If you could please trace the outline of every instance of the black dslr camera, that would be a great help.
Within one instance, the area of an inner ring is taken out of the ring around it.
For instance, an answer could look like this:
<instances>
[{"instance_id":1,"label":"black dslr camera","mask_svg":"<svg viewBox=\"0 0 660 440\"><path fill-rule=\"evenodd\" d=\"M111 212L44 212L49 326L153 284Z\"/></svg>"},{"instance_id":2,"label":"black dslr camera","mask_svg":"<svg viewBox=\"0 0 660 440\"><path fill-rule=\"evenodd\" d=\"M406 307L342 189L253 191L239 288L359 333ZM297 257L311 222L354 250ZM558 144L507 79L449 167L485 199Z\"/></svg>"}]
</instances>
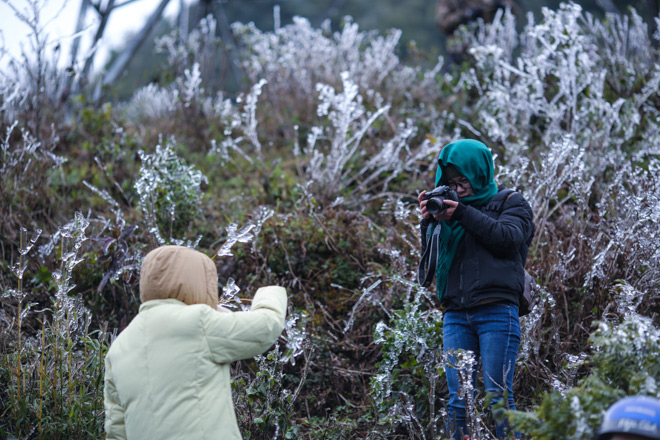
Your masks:
<instances>
[{"instance_id":1,"label":"black dslr camera","mask_svg":"<svg viewBox=\"0 0 660 440\"><path fill-rule=\"evenodd\" d=\"M440 213L447 209L449 206L444 203L445 200L450 200L458 202L458 194L448 186L440 186L424 194L423 200L427 200L426 209L432 216Z\"/></svg>"}]
</instances>

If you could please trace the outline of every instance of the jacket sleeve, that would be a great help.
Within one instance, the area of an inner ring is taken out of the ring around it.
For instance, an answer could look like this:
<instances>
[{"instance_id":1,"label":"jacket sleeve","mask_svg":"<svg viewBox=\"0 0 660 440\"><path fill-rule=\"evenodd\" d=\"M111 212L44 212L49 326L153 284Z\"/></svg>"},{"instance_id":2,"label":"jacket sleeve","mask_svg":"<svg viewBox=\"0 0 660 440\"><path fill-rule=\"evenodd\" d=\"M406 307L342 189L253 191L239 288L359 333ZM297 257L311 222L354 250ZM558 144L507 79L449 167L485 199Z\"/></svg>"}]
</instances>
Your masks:
<instances>
[{"instance_id":1,"label":"jacket sleeve","mask_svg":"<svg viewBox=\"0 0 660 440\"><path fill-rule=\"evenodd\" d=\"M126 435L124 413L124 409L120 402L119 396L113 380L111 366L109 359L106 356L105 361L104 390L105 424L106 440L126 440Z\"/></svg>"},{"instance_id":2,"label":"jacket sleeve","mask_svg":"<svg viewBox=\"0 0 660 440\"><path fill-rule=\"evenodd\" d=\"M264 352L275 342L283 330L287 305L286 291L283 287L275 286L259 288L252 302L251 311L228 313L219 312L204 306L203 326L213 361L217 363L226 363L249 358Z\"/></svg>"},{"instance_id":3,"label":"jacket sleeve","mask_svg":"<svg viewBox=\"0 0 660 440\"><path fill-rule=\"evenodd\" d=\"M470 206L466 206L457 219L467 232L474 236L481 244L495 254L504 255L514 254L530 240L534 231L533 214L529 205L520 193L514 193L505 203L501 213L498 218L493 218Z\"/></svg>"}]
</instances>

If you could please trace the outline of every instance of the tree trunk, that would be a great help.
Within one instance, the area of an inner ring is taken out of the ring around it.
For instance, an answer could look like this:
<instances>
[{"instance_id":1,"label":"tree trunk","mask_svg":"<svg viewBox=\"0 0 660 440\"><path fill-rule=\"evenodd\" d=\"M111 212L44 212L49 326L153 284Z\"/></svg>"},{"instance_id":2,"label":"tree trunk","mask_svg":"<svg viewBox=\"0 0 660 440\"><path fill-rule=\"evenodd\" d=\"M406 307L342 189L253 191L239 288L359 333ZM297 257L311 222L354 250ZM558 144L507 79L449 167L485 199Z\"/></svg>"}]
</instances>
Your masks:
<instances>
[{"instance_id":1,"label":"tree trunk","mask_svg":"<svg viewBox=\"0 0 660 440\"><path fill-rule=\"evenodd\" d=\"M101 17L101 21L97 30L92 46L92 51L86 61L81 74L79 82L79 87L87 81L96 51L95 47L101 39L105 30L109 17L114 7L115 0L109 0L104 10L101 10L100 5L100 1L96 8Z\"/></svg>"},{"instance_id":2,"label":"tree trunk","mask_svg":"<svg viewBox=\"0 0 660 440\"><path fill-rule=\"evenodd\" d=\"M84 19L88 8L90 4L88 0L81 0L81 4L74 34L75 36L72 43L70 61L70 69L69 73L66 77L65 82L60 98L61 101L65 101L70 94L75 74L75 66L77 59L81 38L80 34L82 31L84 24Z\"/></svg>"},{"instance_id":3,"label":"tree trunk","mask_svg":"<svg viewBox=\"0 0 660 440\"><path fill-rule=\"evenodd\" d=\"M124 70L131 60L139 48L161 17L163 12L169 1L170 0L162 0L147 22L134 39L130 43L113 63L104 77L97 85L93 98L94 102L98 103L102 96L104 87L114 82Z\"/></svg>"},{"instance_id":4,"label":"tree trunk","mask_svg":"<svg viewBox=\"0 0 660 440\"><path fill-rule=\"evenodd\" d=\"M185 0L179 0L180 4L180 10L178 19L179 23L179 31L181 38L186 39L188 35L189 7L185 4Z\"/></svg>"},{"instance_id":5,"label":"tree trunk","mask_svg":"<svg viewBox=\"0 0 660 440\"><path fill-rule=\"evenodd\" d=\"M229 65L236 84L240 86L243 78L242 71L238 57L238 53L237 46L232 33L227 15L221 2L217 2L214 14L217 20L220 30L221 37L224 43L225 49L225 62Z\"/></svg>"}]
</instances>

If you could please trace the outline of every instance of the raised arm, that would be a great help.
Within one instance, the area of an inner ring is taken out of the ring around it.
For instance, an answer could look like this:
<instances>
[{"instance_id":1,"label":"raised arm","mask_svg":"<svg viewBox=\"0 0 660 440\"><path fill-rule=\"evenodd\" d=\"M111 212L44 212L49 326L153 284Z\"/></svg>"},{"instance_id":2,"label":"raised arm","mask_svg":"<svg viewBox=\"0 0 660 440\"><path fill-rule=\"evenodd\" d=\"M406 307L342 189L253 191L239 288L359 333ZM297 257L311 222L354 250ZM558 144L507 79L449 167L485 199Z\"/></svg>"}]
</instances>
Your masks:
<instances>
[{"instance_id":1,"label":"raised arm","mask_svg":"<svg viewBox=\"0 0 660 440\"><path fill-rule=\"evenodd\" d=\"M276 286L269 286L258 289L252 302L251 310L245 312L223 313L205 307L202 318L205 333L213 361L217 363L229 363L237 360L246 359L262 353L270 347L277 339L281 333L284 326L287 304L286 290L282 287Z\"/></svg>"}]
</instances>

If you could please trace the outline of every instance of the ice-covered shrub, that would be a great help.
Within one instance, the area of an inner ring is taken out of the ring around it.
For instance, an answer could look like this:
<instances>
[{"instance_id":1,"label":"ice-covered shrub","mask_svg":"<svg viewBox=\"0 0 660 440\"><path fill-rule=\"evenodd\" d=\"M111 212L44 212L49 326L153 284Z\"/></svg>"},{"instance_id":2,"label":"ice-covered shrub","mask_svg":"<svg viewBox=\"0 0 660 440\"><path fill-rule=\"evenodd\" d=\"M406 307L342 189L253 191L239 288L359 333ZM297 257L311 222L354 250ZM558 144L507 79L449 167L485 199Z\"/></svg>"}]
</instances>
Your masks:
<instances>
[{"instance_id":1,"label":"ice-covered shrub","mask_svg":"<svg viewBox=\"0 0 660 440\"><path fill-rule=\"evenodd\" d=\"M224 139L219 144L213 139L209 154L218 156L223 163L235 160L231 157L236 153L249 163L258 167L262 167L263 156L262 147L257 128L258 121L257 114L258 102L263 88L267 83L264 79L252 87L250 91L237 97L234 104L230 99L223 99L222 95L218 95L216 100L208 99L205 104L206 111L217 118L223 128Z\"/></svg>"},{"instance_id":2,"label":"ice-covered shrub","mask_svg":"<svg viewBox=\"0 0 660 440\"><path fill-rule=\"evenodd\" d=\"M2 161L0 164L0 172L4 175L14 174L19 178L24 176L28 171L33 160L43 155L42 144L25 129L21 130L20 141L12 140L15 137L14 132L18 125L16 121L8 127L0 145L0 149L2 156Z\"/></svg>"},{"instance_id":3,"label":"ice-covered shrub","mask_svg":"<svg viewBox=\"0 0 660 440\"><path fill-rule=\"evenodd\" d=\"M416 433L417 438L436 438L444 429L444 420L446 416L445 397L438 391L444 388L444 361L442 351L442 312L432 307L432 299L429 292L409 282L392 280L392 289L396 290L398 296L404 290L407 300L402 309L392 311L388 324L380 321L375 327L374 342L380 346L382 359L378 364L370 385L374 406L380 418L378 422L385 434L395 432L399 427L403 427L411 434Z\"/></svg>"},{"instance_id":4,"label":"ice-covered shrub","mask_svg":"<svg viewBox=\"0 0 660 440\"><path fill-rule=\"evenodd\" d=\"M181 35L178 29L156 39L155 44L156 52L167 55L167 67L175 78L182 77L185 71L193 69L193 66L198 65L197 69L207 82L213 82L217 54L221 41L216 35L217 23L211 14L199 21L199 25L187 35Z\"/></svg>"},{"instance_id":5,"label":"ice-covered shrub","mask_svg":"<svg viewBox=\"0 0 660 440\"><path fill-rule=\"evenodd\" d=\"M139 196L139 206L150 231L156 239L158 244L184 244L186 236L190 239L191 224L199 212L202 195L201 185L207 181L206 177L192 165L188 165L174 152L174 142L168 142L165 146L157 145L154 153L150 154L140 150L141 163L140 176L135 184L135 188Z\"/></svg>"},{"instance_id":6,"label":"ice-covered shrub","mask_svg":"<svg viewBox=\"0 0 660 440\"><path fill-rule=\"evenodd\" d=\"M565 439L574 440L583 440L592 439L602 419L604 412L610 405L623 396L640 394L660 397L658 386L660 379L660 332L651 319L634 313L630 313L619 323L612 321L601 321L591 336L591 355L587 358L592 368L588 376L581 380L577 387L566 390L548 393L535 411L528 413L511 413L512 419L518 429L536 439L545 440Z\"/></svg>"},{"instance_id":7,"label":"ice-covered shrub","mask_svg":"<svg viewBox=\"0 0 660 440\"><path fill-rule=\"evenodd\" d=\"M368 131L382 118L386 117L391 107L388 105L381 107L374 112L369 112L365 107L357 85L351 78L347 71L342 74L343 92L337 92L329 85L318 83L317 88L320 97L317 112L318 117L328 118L330 125L313 126L302 151L298 148L294 149L294 154L302 157L304 176L313 183L310 189L321 201L328 202L350 192L355 195L363 195L370 192L387 191L389 182L402 174L411 173L422 163L426 163L433 154L437 152L437 144L426 140L416 147L410 147L410 141L418 131L411 119L398 125L391 139L382 141L371 152L362 146L363 139Z\"/></svg>"},{"instance_id":8,"label":"ice-covered shrub","mask_svg":"<svg viewBox=\"0 0 660 440\"><path fill-rule=\"evenodd\" d=\"M194 119L205 116L205 110L214 106L214 98L207 93L217 86L216 63L221 41L216 35L216 20L210 15L201 20L198 26L185 37L177 30L155 40L155 52L167 55L167 60L163 69L170 74L162 76L171 82L163 86L152 83L136 91L123 109L129 121L143 122L171 117L173 112L178 110ZM219 96L221 102L222 92Z\"/></svg>"},{"instance_id":9,"label":"ice-covered shrub","mask_svg":"<svg viewBox=\"0 0 660 440\"><path fill-rule=\"evenodd\" d=\"M488 25L475 25L479 32L464 34L469 52L474 58L474 66L462 76L461 83L476 90L479 97L473 106L477 115L474 125L481 134L501 146L507 162L515 162L520 155L537 148L538 143L549 145L570 134L588 153L587 160L595 175L624 159L624 153L646 148L647 143L639 140L657 141L657 108L650 103L658 93L658 54L646 37L633 40L633 36L646 34L646 27L633 11L631 23L627 18L610 19L604 24L583 13L581 7L573 3L564 3L557 12L544 8L542 22L535 24L530 14L524 32L518 36L520 55L514 57L515 44L495 45L495 39L509 42L516 29L510 24L514 18L509 15ZM604 51L597 50L604 45L608 48ZM632 67L636 60L640 62L638 67Z\"/></svg>"},{"instance_id":10,"label":"ice-covered shrub","mask_svg":"<svg viewBox=\"0 0 660 440\"><path fill-rule=\"evenodd\" d=\"M212 106L213 99L206 96L201 75L199 63L194 63L190 69L185 69L180 76L176 77L172 84L162 87L152 83L136 91L128 103L120 107L128 121L137 124L157 120L162 120L183 115L191 119L198 119L203 120L204 114L204 107L210 101ZM179 115L174 113L179 110Z\"/></svg>"},{"instance_id":11,"label":"ice-covered shrub","mask_svg":"<svg viewBox=\"0 0 660 440\"><path fill-rule=\"evenodd\" d=\"M135 91L131 99L124 107L125 114L128 121L135 122L147 121L168 118L176 107L177 98L177 94L175 90L168 88L162 88L155 84L150 84Z\"/></svg>"},{"instance_id":12,"label":"ice-covered shrub","mask_svg":"<svg viewBox=\"0 0 660 440\"><path fill-rule=\"evenodd\" d=\"M401 35L401 31L395 30L386 36L381 36L374 32L360 32L358 24L347 18L340 32L331 32L329 21L325 21L320 29L314 28L306 18L294 17L293 23L270 32L261 31L252 24L233 24L233 30L247 50L247 56L243 61L244 69L253 83L262 78L268 80L271 85L271 96L291 97L308 103L313 99L316 86L319 82L332 85L338 85L341 72L348 72L358 86L364 89L373 89L378 87L389 73L400 63L394 51Z\"/></svg>"},{"instance_id":13,"label":"ice-covered shrub","mask_svg":"<svg viewBox=\"0 0 660 440\"><path fill-rule=\"evenodd\" d=\"M358 25L349 17L345 17L339 31L333 32L329 21L325 21L319 28L314 28L306 18L294 17L293 23L270 31L261 31L252 23L246 24L234 23L232 28L242 49L240 53L243 69L252 84L264 79L269 83L265 100L268 106L273 108L270 117L275 126L289 124L292 117L304 123L309 123L314 111L318 83L337 88L344 82L343 76L345 71L357 87L370 107L381 108L389 101L409 102L412 106L405 111L414 112L414 101L432 102L441 96L442 87L448 81L440 73L443 63L442 57L430 70L419 66L407 66L402 63L397 53L401 30L394 29L381 36L377 31L360 31Z\"/></svg>"},{"instance_id":14,"label":"ice-covered shrub","mask_svg":"<svg viewBox=\"0 0 660 440\"><path fill-rule=\"evenodd\" d=\"M244 370L238 364L232 384L236 396L235 403L239 424L248 439L299 438L299 423L292 417L296 403L307 378L310 366L310 358L314 351L311 339L306 331L307 321L302 315L295 313L288 317L283 333L273 349L267 353L255 357L256 370L254 374Z\"/></svg>"},{"instance_id":15,"label":"ice-covered shrub","mask_svg":"<svg viewBox=\"0 0 660 440\"><path fill-rule=\"evenodd\" d=\"M22 44L20 57L13 57L4 46L0 48L0 57L6 57L7 67L0 71L0 110L2 121L6 124L10 124L17 120L21 122L37 140L42 140L42 134L46 134L52 121L58 121L62 119L71 90L67 89L67 76L75 74L74 66L68 71L60 66L61 42L54 41L45 29L41 10L44 6L43 0L28 0L22 9L13 2L5 2L10 9L13 16L5 17L5 20L17 20L29 29L29 44Z\"/></svg>"},{"instance_id":16,"label":"ice-covered shrub","mask_svg":"<svg viewBox=\"0 0 660 440\"><path fill-rule=\"evenodd\" d=\"M594 366L591 374L595 374L609 386L622 390L627 394L644 394L660 396L660 390L658 386L660 379L660 330L654 324L651 318L628 312L620 323L615 322L601 321L591 337L593 350L592 359Z\"/></svg>"},{"instance_id":17,"label":"ice-covered shrub","mask_svg":"<svg viewBox=\"0 0 660 440\"><path fill-rule=\"evenodd\" d=\"M322 84L317 85L320 102L317 111L318 116L328 118L332 127L326 131L324 127L314 127L308 137L304 153L308 156L309 160L305 171L308 178L317 183L315 190L325 201L339 193L345 186L352 170L348 166L350 161L354 160L360 148L360 143L367 130L380 116L389 110L389 106L382 107L372 114L366 111L362 103L362 98L359 94L357 85L351 81L348 72L342 73L343 89L342 93L336 93L332 87ZM330 139L330 145L325 154L316 142L325 138Z\"/></svg>"},{"instance_id":18,"label":"ice-covered shrub","mask_svg":"<svg viewBox=\"0 0 660 440\"><path fill-rule=\"evenodd\" d=\"M38 230L29 234L25 230L26 241L20 249L21 258L17 264L18 289L9 289L2 285L3 297L0 319L3 323L0 335L3 347L0 357L0 377L5 385L0 395L0 411L3 415L0 430L3 434L12 433L22 438L69 438L85 433L93 437L102 436L103 392L103 357L109 343L109 336L105 328L98 329L93 326L91 312L84 306L81 296L73 294L73 270L82 260L82 246L87 241L86 232L89 222L82 214L76 213L75 218L50 236L49 242L39 247L39 255L49 255L54 252L60 257L54 260L54 267L43 267L33 275L35 279L42 279L45 284L37 285L32 279L30 289L24 289L21 284L25 270L32 271L34 258L30 255L39 238ZM56 290L51 297L51 304L36 304L38 289L48 289L48 280ZM21 337L21 331L29 330L25 336Z\"/></svg>"},{"instance_id":19,"label":"ice-covered shrub","mask_svg":"<svg viewBox=\"0 0 660 440\"><path fill-rule=\"evenodd\" d=\"M657 227L660 220L660 161L654 158L649 161L645 167L632 165L628 163L621 164L615 177L604 190L602 198L598 204L599 218L606 219L597 224L597 233L590 243L593 260L592 269L585 275L585 285L590 286L597 281L611 285L615 279L627 280L641 291L642 295L652 295L660 282L660 233Z\"/></svg>"}]
</instances>

